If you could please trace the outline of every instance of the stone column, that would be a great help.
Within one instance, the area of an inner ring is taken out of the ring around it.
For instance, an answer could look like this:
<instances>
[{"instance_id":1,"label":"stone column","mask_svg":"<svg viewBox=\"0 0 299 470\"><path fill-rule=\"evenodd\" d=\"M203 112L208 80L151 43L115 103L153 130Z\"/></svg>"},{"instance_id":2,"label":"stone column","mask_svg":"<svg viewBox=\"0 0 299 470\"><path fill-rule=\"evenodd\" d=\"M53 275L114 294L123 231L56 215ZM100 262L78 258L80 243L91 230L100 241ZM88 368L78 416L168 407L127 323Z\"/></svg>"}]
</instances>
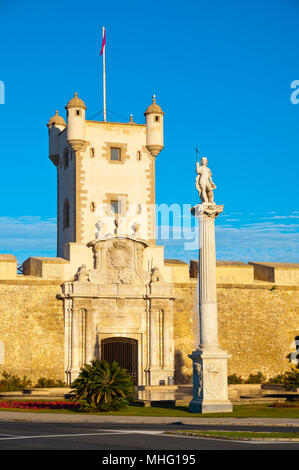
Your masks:
<instances>
[{"instance_id":1,"label":"stone column","mask_svg":"<svg viewBox=\"0 0 299 470\"><path fill-rule=\"evenodd\" d=\"M223 211L223 207L212 203L203 203L196 206L192 209L192 214L198 218L199 222L199 267L198 271L199 279L199 307L200 343L197 349L189 356L193 361L193 398L190 404L190 411L203 413L216 412L228 412L232 411L232 405L228 399L227 382L227 360L230 356L226 352L219 349L218 340L218 324L216 278L215 230L215 218Z\"/></svg>"}]
</instances>

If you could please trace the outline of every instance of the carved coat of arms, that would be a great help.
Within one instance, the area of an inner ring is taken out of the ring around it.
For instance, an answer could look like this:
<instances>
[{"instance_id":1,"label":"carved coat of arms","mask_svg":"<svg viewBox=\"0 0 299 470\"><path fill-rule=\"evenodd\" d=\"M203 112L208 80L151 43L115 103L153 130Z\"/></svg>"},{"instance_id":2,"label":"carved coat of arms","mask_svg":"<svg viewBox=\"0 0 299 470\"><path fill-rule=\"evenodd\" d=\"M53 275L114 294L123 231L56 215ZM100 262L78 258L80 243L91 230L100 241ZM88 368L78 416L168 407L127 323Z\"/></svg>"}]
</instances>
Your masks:
<instances>
[{"instance_id":1,"label":"carved coat of arms","mask_svg":"<svg viewBox=\"0 0 299 470\"><path fill-rule=\"evenodd\" d=\"M142 265L143 249L148 245L143 242L138 242L129 238L119 239L96 240L87 244L93 248L94 258L94 270L88 275L91 282L138 285L150 282L150 273L144 272Z\"/></svg>"},{"instance_id":2,"label":"carved coat of arms","mask_svg":"<svg viewBox=\"0 0 299 470\"><path fill-rule=\"evenodd\" d=\"M109 274L108 278L109 282L129 284L133 282L134 278L132 270L131 259L132 261L132 251L128 245L123 241L115 241L111 247L107 251L108 261L107 265L108 265Z\"/></svg>"}]
</instances>

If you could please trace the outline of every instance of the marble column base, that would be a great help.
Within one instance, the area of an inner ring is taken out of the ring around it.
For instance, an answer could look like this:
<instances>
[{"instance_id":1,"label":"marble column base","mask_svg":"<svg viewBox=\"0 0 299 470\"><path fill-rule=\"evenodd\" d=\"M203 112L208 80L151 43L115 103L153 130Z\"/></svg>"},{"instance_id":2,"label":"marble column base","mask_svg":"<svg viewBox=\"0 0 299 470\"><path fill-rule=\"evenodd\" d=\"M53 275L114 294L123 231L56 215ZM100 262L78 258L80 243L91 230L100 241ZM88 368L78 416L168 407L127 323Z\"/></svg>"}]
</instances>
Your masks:
<instances>
[{"instance_id":1,"label":"marble column base","mask_svg":"<svg viewBox=\"0 0 299 470\"><path fill-rule=\"evenodd\" d=\"M190 403L189 408L190 412L195 413L219 413L232 412L233 410L232 404L231 404L228 399L227 402L221 403L220 404L217 400L217 403L206 403L203 401L193 401L193 399Z\"/></svg>"},{"instance_id":2,"label":"marble column base","mask_svg":"<svg viewBox=\"0 0 299 470\"><path fill-rule=\"evenodd\" d=\"M227 360L230 356L226 352L216 348L209 349L199 349L195 351L189 356L193 362L193 398L189 406L190 411L195 413L216 413L231 412L233 409L232 405L228 398L227 373Z\"/></svg>"}]
</instances>

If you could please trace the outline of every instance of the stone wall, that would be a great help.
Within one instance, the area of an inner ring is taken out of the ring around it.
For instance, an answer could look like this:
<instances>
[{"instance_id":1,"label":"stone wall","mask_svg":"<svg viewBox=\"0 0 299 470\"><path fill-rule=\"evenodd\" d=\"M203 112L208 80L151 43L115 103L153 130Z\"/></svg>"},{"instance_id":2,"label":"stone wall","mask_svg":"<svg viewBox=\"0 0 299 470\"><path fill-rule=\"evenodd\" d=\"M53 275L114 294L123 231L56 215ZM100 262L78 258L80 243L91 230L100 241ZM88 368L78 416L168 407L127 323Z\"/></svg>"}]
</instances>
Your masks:
<instances>
[{"instance_id":1,"label":"stone wall","mask_svg":"<svg viewBox=\"0 0 299 470\"><path fill-rule=\"evenodd\" d=\"M267 377L271 377L290 369L290 355L296 350L295 339L299 334L298 310L299 302L299 288L295 286L240 286L218 286L218 318L220 346L232 355L228 362L228 374L236 373L246 379L252 373L263 372Z\"/></svg>"},{"instance_id":2,"label":"stone wall","mask_svg":"<svg viewBox=\"0 0 299 470\"><path fill-rule=\"evenodd\" d=\"M55 298L60 289L60 282L30 279L26 276L19 276L19 279L5 281L0 279L0 342L2 346L2 353L0 359L0 373L6 371L21 376L25 375L34 381L42 376L47 377L64 379L64 326L62 301Z\"/></svg>"},{"instance_id":3,"label":"stone wall","mask_svg":"<svg viewBox=\"0 0 299 470\"><path fill-rule=\"evenodd\" d=\"M295 286L271 286L263 284L241 285L224 285L218 284L217 290L219 343L221 348L232 355L228 362L228 374L236 374L246 379L251 373L262 372L268 377L272 377L291 368L290 355L296 351L295 339L299 334L298 309L299 301L299 288ZM195 333L197 329L197 295L196 282L185 284L177 285L175 291L177 298L174 304L175 344L176 378L177 382L189 382L192 375L192 361L187 357L198 343Z\"/></svg>"},{"instance_id":4,"label":"stone wall","mask_svg":"<svg viewBox=\"0 0 299 470\"><path fill-rule=\"evenodd\" d=\"M195 280L194 282L175 285L174 294L176 298L174 302L174 331L175 353L175 383L187 383L192 381L192 360L187 357L198 346L198 317L197 313L198 296L197 283Z\"/></svg>"},{"instance_id":5,"label":"stone wall","mask_svg":"<svg viewBox=\"0 0 299 470\"><path fill-rule=\"evenodd\" d=\"M273 286L259 282L248 285L219 284L217 289L218 297L219 339L220 347L232 356L228 363L228 373L240 375L244 378L259 371L270 377L290 369L290 355L296 351L295 339L299 334L298 310L299 300L299 286ZM19 276L14 280L0 280L0 373L4 370L21 376L25 375L35 380L42 376L65 379L64 370L64 322L62 301L55 297L61 290L59 281L38 279L30 276ZM195 280L188 283L175 283L174 288L174 327L176 383L185 383L191 380L192 372L192 361L187 357L198 345L197 282Z\"/></svg>"}]
</instances>

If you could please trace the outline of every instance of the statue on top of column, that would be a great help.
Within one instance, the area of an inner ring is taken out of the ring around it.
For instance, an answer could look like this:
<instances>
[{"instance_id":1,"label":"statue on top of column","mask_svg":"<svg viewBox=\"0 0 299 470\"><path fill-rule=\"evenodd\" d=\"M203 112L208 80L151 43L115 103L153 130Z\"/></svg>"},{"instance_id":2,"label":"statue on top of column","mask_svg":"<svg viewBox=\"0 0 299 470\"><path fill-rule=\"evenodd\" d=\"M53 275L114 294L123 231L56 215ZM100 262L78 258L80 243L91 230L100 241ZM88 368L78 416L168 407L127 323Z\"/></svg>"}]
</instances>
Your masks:
<instances>
[{"instance_id":1,"label":"statue on top of column","mask_svg":"<svg viewBox=\"0 0 299 470\"><path fill-rule=\"evenodd\" d=\"M208 161L207 158L203 157L200 162L200 166L198 160L196 163L196 173L197 171L196 183L195 183L202 203L207 203L215 205L213 191L217 187L212 180L212 175L211 171L207 166Z\"/></svg>"}]
</instances>

